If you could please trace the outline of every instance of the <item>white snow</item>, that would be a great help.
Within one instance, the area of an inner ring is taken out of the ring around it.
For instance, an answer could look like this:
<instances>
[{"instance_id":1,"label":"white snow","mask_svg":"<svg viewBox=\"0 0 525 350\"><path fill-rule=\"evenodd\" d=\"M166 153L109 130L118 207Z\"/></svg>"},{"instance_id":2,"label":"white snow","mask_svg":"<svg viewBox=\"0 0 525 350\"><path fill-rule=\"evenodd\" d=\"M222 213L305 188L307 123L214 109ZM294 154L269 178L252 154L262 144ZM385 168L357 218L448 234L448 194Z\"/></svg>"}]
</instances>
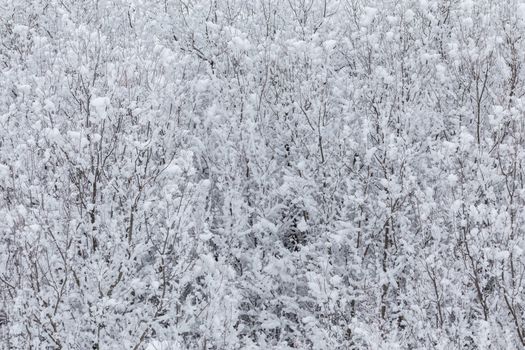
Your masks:
<instances>
[{"instance_id":1,"label":"white snow","mask_svg":"<svg viewBox=\"0 0 525 350\"><path fill-rule=\"evenodd\" d=\"M91 105L94 107L95 111L99 117L103 119L106 118L107 114L107 110L110 105L110 99L107 97L96 97L91 100Z\"/></svg>"}]
</instances>

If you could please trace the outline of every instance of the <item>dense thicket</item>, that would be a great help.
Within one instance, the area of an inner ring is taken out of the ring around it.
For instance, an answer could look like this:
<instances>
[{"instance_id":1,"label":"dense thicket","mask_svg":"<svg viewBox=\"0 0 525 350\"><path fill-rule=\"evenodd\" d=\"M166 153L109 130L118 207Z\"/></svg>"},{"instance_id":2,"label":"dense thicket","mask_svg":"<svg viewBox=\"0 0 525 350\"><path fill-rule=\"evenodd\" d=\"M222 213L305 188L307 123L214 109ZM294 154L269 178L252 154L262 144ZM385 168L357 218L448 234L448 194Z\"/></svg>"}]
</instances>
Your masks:
<instances>
[{"instance_id":1,"label":"dense thicket","mask_svg":"<svg viewBox=\"0 0 525 350\"><path fill-rule=\"evenodd\" d=\"M256 0L111 0L0 0L0 330L5 349L520 349L525 348L525 97L525 5L515 1L467 0Z\"/></svg>"}]
</instances>

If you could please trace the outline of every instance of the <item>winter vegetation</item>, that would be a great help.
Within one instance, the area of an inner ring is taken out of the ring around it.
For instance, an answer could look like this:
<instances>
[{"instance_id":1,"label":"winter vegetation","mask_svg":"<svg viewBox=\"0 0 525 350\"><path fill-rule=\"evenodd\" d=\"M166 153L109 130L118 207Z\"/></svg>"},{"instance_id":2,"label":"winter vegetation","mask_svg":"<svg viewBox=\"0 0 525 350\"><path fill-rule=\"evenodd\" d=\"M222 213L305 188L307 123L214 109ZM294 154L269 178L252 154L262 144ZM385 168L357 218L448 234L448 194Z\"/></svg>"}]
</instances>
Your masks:
<instances>
[{"instance_id":1,"label":"winter vegetation","mask_svg":"<svg viewBox=\"0 0 525 350\"><path fill-rule=\"evenodd\" d=\"M357 349L525 349L525 3L509 0L0 0L0 348L5 349L128 349L133 350L210 349Z\"/></svg>"}]
</instances>

